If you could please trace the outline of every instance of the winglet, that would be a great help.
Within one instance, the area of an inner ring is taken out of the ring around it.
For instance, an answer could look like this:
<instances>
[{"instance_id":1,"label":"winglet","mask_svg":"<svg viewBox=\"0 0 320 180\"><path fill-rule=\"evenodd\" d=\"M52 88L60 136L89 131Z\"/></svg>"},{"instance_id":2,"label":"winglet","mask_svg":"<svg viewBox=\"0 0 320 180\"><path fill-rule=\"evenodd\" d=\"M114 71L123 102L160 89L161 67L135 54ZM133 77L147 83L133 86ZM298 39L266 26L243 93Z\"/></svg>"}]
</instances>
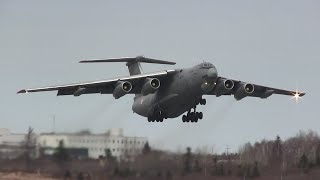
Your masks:
<instances>
[{"instance_id":1,"label":"winglet","mask_svg":"<svg viewBox=\"0 0 320 180\"><path fill-rule=\"evenodd\" d=\"M300 98L301 97L305 95L307 93L302 92L304 93L299 93Z\"/></svg>"},{"instance_id":2,"label":"winglet","mask_svg":"<svg viewBox=\"0 0 320 180\"><path fill-rule=\"evenodd\" d=\"M17 94L26 93L28 93L28 91L24 89L19 91L18 90Z\"/></svg>"}]
</instances>

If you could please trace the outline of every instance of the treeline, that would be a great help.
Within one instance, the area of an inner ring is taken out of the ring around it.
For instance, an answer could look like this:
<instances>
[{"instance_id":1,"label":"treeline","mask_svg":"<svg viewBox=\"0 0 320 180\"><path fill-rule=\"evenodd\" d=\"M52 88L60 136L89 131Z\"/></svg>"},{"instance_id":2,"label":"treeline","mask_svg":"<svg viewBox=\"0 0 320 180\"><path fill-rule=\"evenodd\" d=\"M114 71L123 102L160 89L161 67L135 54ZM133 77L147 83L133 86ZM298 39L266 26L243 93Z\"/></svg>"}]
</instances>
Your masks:
<instances>
[{"instance_id":1,"label":"treeline","mask_svg":"<svg viewBox=\"0 0 320 180\"><path fill-rule=\"evenodd\" d=\"M316 132L311 131L305 132L300 131L296 136L283 141L278 135L274 140L263 140L254 144L248 143L244 145L235 153L230 153L215 154L203 152L195 152L188 146L184 152L178 153L168 152L154 149L146 142L141 153L133 157L129 157L124 159L118 159L114 157L109 149L106 149L105 154L97 159L74 159L65 148L62 141L52 155L35 159L28 157L31 146L25 144L26 153L20 158L13 160L0 160L0 170L13 171L20 171L43 172L54 175L56 177L68 179L139 179L210 179L214 177L217 179L242 179L251 178L262 179L266 177L272 177L292 179L296 177L303 179L310 176L315 177L314 173L318 173L320 178L320 139Z\"/></svg>"},{"instance_id":2,"label":"treeline","mask_svg":"<svg viewBox=\"0 0 320 180\"><path fill-rule=\"evenodd\" d=\"M121 163L117 164L113 175L125 177L129 176L154 177L165 177L170 179L171 177L190 176L205 177L209 176L224 177L242 177L255 178L263 176L284 177L292 175L302 176L306 175L313 169L320 169L320 137L316 132L312 131L306 132L300 131L297 135L284 141L278 136L273 140L263 140L254 144L248 143L242 146L237 153L225 154L193 153L191 148L187 147L184 153L171 153L154 150L145 151L131 162Z\"/></svg>"},{"instance_id":3,"label":"treeline","mask_svg":"<svg viewBox=\"0 0 320 180\"><path fill-rule=\"evenodd\" d=\"M283 142L278 135L274 141L262 140L261 142L257 142L253 144L248 143L241 147L239 153L239 159L242 164L254 166L258 164L260 168L266 171L273 172L279 174L285 175L294 169L299 169L303 173L308 173L308 171L314 167L320 167L320 139L317 133L313 131L306 132L300 131L296 136L288 139Z\"/></svg>"}]
</instances>

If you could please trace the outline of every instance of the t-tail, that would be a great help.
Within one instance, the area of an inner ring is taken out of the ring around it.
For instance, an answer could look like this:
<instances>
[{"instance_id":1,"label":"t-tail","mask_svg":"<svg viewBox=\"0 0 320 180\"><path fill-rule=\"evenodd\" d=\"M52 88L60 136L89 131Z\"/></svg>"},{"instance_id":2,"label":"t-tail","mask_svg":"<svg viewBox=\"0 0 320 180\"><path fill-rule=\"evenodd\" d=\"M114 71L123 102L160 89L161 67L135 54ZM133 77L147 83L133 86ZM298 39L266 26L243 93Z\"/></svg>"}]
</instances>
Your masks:
<instances>
[{"instance_id":1,"label":"t-tail","mask_svg":"<svg viewBox=\"0 0 320 180\"><path fill-rule=\"evenodd\" d=\"M148 58L142 56L138 56L136 57L128 57L118 58L104 59L88 60L80 61L80 63L91 63L110 62L126 62L126 66L128 66L128 68L130 75L134 75L141 74L143 73L141 67L140 63L147 63L164 64L173 65L177 64L175 62L160 60Z\"/></svg>"}]
</instances>

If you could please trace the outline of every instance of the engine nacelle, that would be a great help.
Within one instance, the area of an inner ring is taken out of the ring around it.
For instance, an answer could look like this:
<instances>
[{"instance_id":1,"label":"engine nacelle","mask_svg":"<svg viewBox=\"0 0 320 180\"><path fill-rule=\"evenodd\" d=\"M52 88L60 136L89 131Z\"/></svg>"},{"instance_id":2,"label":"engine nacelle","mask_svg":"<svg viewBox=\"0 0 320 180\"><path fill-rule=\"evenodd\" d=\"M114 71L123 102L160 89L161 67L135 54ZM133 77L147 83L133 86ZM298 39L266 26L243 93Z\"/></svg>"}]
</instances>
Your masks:
<instances>
[{"instance_id":1,"label":"engine nacelle","mask_svg":"<svg viewBox=\"0 0 320 180\"><path fill-rule=\"evenodd\" d=\"M132 84L130 82L126 81L118 81L114 90L113 93L114 98L117 99L121 97L130 92L132 88Z\"/></svg>"},{"instance_id":2,"label":"engine nacelle","mask_svg":"<svg viewBox=\"0 0 320 180\"><path fill-rule=\"evenodd\" d=\"M227 93L232 90L234 86L234 82L232 80L226 79L224 80L219 80L217 83L215 91L216 96L218 97L226 93Z\"/></svg>"},{"instance_id":3,"label":"engine nacelle","mask_svg":"<svg viewBox=\"0 0 320 180\"><path fill-rule=\"evenodd\" d=\"M142 95L147 95L153 93L160 87L160 83L159 79L155 78L147 78L145 79L145 83L142 87L141 92Z\"/></svg>"},{"instance_id":4,"label":"engine nacelle","mask_svg":"<svg viewBox=\"0 0 320 180\"><path fill-rule=\"evenodd\" d=\"M234 98L237 100L240 100L249 95L253 93L254 91L254 85L250 84L244 84L244 83L240 85L234 94Z\"/></svg>"}]
</instances>

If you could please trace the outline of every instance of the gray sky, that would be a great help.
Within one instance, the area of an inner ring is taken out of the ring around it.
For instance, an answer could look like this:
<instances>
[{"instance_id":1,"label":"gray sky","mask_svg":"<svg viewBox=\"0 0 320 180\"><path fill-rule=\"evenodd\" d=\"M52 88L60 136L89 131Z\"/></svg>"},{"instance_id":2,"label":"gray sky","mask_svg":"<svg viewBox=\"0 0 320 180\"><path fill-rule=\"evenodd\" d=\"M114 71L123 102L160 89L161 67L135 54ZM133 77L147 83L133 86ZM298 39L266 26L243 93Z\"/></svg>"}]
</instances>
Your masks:
<instances>
[{"instance_id":1,"label":"gray sky","mask_svg":"<svg viewBox=\"0 0 320 180\"><path fill-rule=\"evenodd\" d=\"M283 138L293 136L300 130L310 130L320 131L319 92L320 23L320 1L299 0L275 1L148 1L27 1L1 0L0 5L0 81L2 85L0 97L0 127L8 128L15 132L26 132L29 125L37 132L52 131L52 116L56 115L56 131L73 131L89 128L96 132L102 132L111 127L122 127L127 135L148 136L152 143L159 147L175 150L189 145L193 147L214 147L216 151L224 151L227 145L235 152L241 144L249 141L253 142L264 138L273 139L278 134ZM145 118L132 113L131 106L134 97L129 95L115 101L111 95L86 95L75 98L71 96L58 98L54 92L17 95L16 92L22 88L37 87L109 78L128 74L126 66L120 63L102 64L77 64L79 60L91 58L103 58L142 55L150 57L176 61L177 66L143 65L144 72L157 70L189 67L206 60L212 62L218 69L220 75L249 82L281 88L292 89L298 88L307 92L305 98L297 104L287 96L272 96L267 100L248 98L238 102L232 97L207 97L207 105L199 108L204 114L204 119L199 123L182 123L180 118L169 120L163 123L148 123Z\"/></svg>"}]
</instances>

